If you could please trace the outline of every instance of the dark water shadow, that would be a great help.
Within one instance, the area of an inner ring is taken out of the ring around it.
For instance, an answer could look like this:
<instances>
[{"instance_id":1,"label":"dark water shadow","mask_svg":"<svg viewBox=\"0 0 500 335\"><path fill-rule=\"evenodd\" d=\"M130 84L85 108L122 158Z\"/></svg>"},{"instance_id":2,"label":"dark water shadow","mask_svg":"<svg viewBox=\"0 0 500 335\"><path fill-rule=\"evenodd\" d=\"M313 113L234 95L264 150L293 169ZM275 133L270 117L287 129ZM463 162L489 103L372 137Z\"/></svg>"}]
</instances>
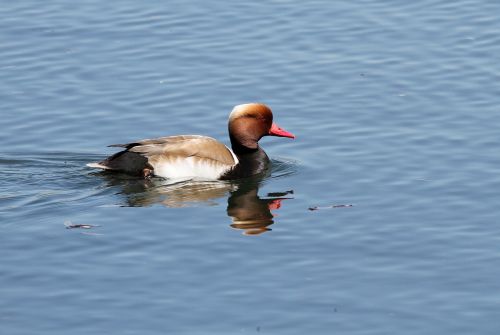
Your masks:
<instances>
[{"instance_id":1,"label":"dark water shadow","mask_svg":"<svg viewBox=\"0 0 500 335\"><path fill-rule=\"evenodd\" d=\"M280 190L263 195L259 195L259 189L266 183L274 178L282 178L295 173L295 165L292 161L280 160L272 160L272 169L265 174L235 181L180 180L175 181L158 178L146 180L125 175L102 172L91 172L97 177L104 179L107 187L112 187L119 190L117 194L123 198L122 206L139 207L158 205L169 207L214 206L227 201L226 213L231 220L230 226L235 229L242 230L244 234L255 235L271 230L270 226L276 222L273 212L281 208L283 201L293 199L293 190Z\"/></svg>"}]
</instances>

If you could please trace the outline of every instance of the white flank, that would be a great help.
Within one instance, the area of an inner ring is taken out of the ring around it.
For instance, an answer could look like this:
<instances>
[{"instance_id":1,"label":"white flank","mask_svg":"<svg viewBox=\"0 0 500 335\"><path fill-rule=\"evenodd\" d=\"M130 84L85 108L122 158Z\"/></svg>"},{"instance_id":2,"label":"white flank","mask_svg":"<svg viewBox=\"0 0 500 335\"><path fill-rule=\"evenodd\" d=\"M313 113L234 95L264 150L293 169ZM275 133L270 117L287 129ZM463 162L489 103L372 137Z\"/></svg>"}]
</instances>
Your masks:
<instances>
[{"instance_id":1,"label":"white flank","mask_svg":"<svg viewBox=\"0 0 500 335\"><path fill-rule=\"evenodd\" d=\"M232 166L223 164L207 159L202 159L195 157L180 157L167 160L161 160L155 163L151 162L153 166L155 175L165 178L184 178L193 177L205 179L217 179L225 172L229 170Z\"/></svg>"}]
</instances>

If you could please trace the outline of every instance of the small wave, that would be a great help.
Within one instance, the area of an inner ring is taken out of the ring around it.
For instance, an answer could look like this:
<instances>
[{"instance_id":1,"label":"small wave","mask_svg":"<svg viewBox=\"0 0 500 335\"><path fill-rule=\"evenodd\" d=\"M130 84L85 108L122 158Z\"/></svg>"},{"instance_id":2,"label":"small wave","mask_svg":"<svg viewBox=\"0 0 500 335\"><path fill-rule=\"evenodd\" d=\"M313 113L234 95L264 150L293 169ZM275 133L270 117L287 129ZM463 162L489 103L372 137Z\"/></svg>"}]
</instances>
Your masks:
<instances>
[{"instance_id":1,"label":"small wave","mask_svg":"<svg viewBox=\"0 0 500 335\"><path fill-rule=\"evenodd\" d=\"M270 178L281 178L293 175L297 173L299 166L298 161L292 159L279 157L271 159L272 166Z\"/></svg>"}]
</instances>

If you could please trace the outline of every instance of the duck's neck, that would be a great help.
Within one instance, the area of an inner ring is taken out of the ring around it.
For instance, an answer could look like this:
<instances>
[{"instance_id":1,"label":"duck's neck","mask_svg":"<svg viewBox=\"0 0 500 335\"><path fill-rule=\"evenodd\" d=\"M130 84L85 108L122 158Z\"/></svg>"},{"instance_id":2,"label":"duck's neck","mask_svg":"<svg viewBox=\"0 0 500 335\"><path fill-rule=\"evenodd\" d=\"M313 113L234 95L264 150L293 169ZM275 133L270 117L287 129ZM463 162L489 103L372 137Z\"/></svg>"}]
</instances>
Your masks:
<instances>
[{"instance_id":1,"label":"duck's neck","mask_svg":"<svg viewBox=\"0 0 500 335\"><path fill-rule=\"evenodd\" d=\"M242 154L246 154L254 152L259 149L259 147L257 141L255 141L247 139L246 140L237 138L231 134L230 135L230 139L233 152L237 155Z\"/></svg>"},{"instance_id":2,"label":"duck's neck","mask_svg":"<svg viewBox=\"0 0 500 335\"><path fill-rule=\"evenodd\" d=\"M255 148L249 148L238 143L232 140L232 149L239 161L237 165L225 175L222 179L230 179L243 178L258 174L264 172L268 168L270 160L265 152L257 144Z\"/></svg>"}]
</instances>

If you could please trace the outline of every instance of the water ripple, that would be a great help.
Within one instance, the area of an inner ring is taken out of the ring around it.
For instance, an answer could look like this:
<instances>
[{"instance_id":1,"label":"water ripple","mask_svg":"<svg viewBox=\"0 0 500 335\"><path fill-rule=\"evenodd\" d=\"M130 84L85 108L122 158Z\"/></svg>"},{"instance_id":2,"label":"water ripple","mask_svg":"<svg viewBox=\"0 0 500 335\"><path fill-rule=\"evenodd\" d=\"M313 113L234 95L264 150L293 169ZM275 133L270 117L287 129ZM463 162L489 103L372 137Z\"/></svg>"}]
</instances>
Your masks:
<instances>
[{"instance_id":1,"label":"water ripple","mask_svg":"<svg viewBox=\"0 0 500 335\"><path fill-rule=\"evenodd\" d=\"M1 277L0 323L8 334L110 333L207 333L264 332L280 334L337 333L497 334L498 289L497 253L500 231L495 201L500 184L498 89L500 44L498 14L500 3L492 1L383 1L331 2L325 1L213 2L174 1L159 3L55 0L42 4L32 1L5 2L0 8L1 82L0 227ZM272 107L278 123L298 136L293 142L269 137L260 142L274 162L270 176L235 184L185 181L176 184L95 173L83 165L112 153L104 146L136 139L179 134L204 134L228 143L227 116L235 104L261 100ZM99 228L65 229L65 221ZM351 208L330 207L335 204L354 204ZM311 205L327 208L309 212Z\"/></svg>"}]
</instances>

